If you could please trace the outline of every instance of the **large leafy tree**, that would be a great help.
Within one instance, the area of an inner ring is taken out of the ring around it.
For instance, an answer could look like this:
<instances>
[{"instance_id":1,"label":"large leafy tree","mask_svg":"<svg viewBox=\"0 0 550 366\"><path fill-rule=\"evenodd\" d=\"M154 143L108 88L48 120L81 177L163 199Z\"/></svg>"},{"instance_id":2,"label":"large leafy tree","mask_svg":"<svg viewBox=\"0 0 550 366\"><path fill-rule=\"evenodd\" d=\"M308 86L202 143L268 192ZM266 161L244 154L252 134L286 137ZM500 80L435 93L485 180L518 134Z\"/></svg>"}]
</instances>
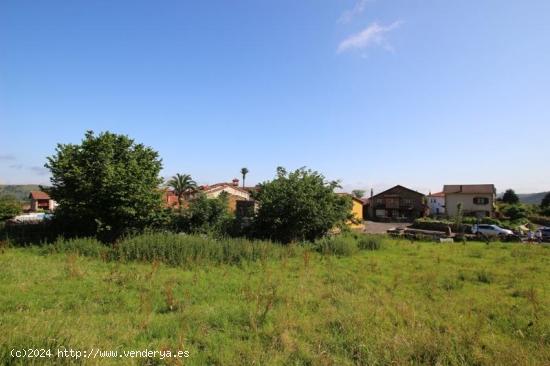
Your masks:
<instances>
[{"instance_id":1,"label":"large leafy tree","mask_svg":"<svg viewBox=\"0 0 550 366\"><path fill-rule=\"evenodd\" d=\"M507 189L503 195L502 200L505 203L511 204L515 204L519 203L519 198L513 189Z\"/></svg>"},{"instance_id":2,"label":"large leafy tree","mask_svg":"<svg viewBox=\"0 0 550 366\"><path fill-rule=\"evenodd\" d=\"M137 144L127 136L106 132L96 135L89 130L80 144L58 144L55 155L49 157L45 165L51 172L51 187L47 191L59 204L56 214L56 219L80 235L98 234L106 240L111 240L128 231L142 229L152 222L162 207L161 192L158 188L162 181L159 175L162 165L158 153L152 149L141 144Z\"/></svg>"},{"instance_id":3,"label":"large leafy tree","mask_svg":"<svg viewBox=\"0 0 550 366\"><path fill-rule=\"evenodd\" d=\"M245 182L246 176L249 172L249 170L245 167L241 168L241 172L240 170L242 177L243 181L242 185L244 189L245 186Z\"/></svg>"},{"instance_id":4,"label":"large leafy tree","mask_svg":"<svg viewBox=\"0 0 550 366\"><path fill-rule=\"evenodd\" d=\"M179 207L181 208L183 203L183 198L186 193L191 193L197 190L197 186L196 182L192 179L190 175L186 174L179 174L179 173L174 176L168 181L167 185L173 189L174 193L178 198Z\"/></svg>"},{"instance_id":5,"label":"large leafy tree","mask_svg":"<svg viewBox=\"0 0 550 366\"><path fill-rule=\"evenodd\" d=\"M259 202L260 206L254 224L256 232L260 236L287 243L300 240L314 240L326 234L335 227L343 224L350 218L351 202L350 197L334 193L334 189L340 186L338 182L325 180L324 176L317 172L308 169L302 168L290 173L280 166L277 170L277 175L274 180L260 184L254 196Z\"/></svg>"}]
</instances>

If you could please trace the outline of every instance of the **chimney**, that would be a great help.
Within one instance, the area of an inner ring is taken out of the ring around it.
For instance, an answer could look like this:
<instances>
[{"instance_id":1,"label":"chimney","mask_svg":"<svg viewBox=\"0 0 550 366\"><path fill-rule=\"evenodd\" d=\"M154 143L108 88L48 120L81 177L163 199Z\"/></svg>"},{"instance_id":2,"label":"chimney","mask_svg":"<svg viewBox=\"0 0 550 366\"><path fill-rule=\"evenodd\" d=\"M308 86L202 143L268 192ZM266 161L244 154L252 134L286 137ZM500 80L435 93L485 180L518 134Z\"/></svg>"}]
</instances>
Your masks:
<instances>
[{"instance_id":1,"label":"chimney","mask_svg":"<svg viewBox=\"0 0 550 366\"><path fill-rule=\"evenodd\" d=\"M239 184L239 179L235 178L232 180L233 187L234 186L236 186L236 188Z\"/></svg>"}]
</instances>

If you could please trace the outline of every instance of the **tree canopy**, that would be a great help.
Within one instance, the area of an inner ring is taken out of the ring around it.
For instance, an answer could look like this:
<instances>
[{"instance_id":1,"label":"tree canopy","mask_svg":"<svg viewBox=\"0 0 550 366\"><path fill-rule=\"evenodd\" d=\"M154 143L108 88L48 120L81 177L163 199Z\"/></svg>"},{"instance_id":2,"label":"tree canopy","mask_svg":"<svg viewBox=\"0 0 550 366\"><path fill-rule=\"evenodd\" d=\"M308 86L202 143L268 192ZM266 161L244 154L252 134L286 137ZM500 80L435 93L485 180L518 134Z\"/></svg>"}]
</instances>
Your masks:
<instances>
[{"instance_id":1,"label":"tree canopy","mask_svg":"<svg viewBox=\"0 0 550 366\"><path fill-rule=\"evenodd\" d=\"M51 186L47 193L60 204L54 217L81 234L98 234L109 241L129 230L142 229L150 224L162 206L160 186L162 180L159 176L162 166L158 153L152 149L141 144L137 144L127 136L104 132L96 136L92 131L88 131L80 144L58 144L54 155L49 156L45 165L51 172Z\"/></svg>"},{"instance_id":2,"label":"tree canopy","mask_svg":"<svg viewBox=\"0 0 550 366\"><path fill-rule=\"evenodd\" d=\"M352 203L350 197L334 193L334 189L340 186L337 181L327 182L321 173L304 168L289 173L280 166L277 170L277 175L274 180L260 184L254 198L258 200L260 205L254 224L256 232L259 236L287 243L300 240L314 240L326 234L330 230L339 225L344 225L345 221L350 218L350 212Z\"/></svg>"},{"instance_id":3,"label":"tree canopy","mask_svg":"<svg viewBox=\"0 0 550 366\"><path fill-rule=\"evenodd\" d=\"M365 193L365 190L357 189L353 190L352 191L352 195L355 197L360 199L364 197Z\"/></svg>"},{"instance_id":4,"label":"tree canopy","mask_svg":"<svg viewBox=\"0 0 550 366\"><path fill-rule=\"evenodd\" d=\"M503 195L502 200L505 203L511 204L515 204L519 203L519 198L513 189L507 189Z\"/></svg>"},{"instance_id":5,"label":"tree canopy","mask_svg":"<svg viewBox=\"0 0 550 366\"><path fill-rule=\"evenodd\" d=\"M178 173L170 179L166 184L173 189L174 193L178 198L178 202L181 209L184 194L187 193L193 192L197 189L197 185L190 175L186 174L180 174Z\"/></svg>"}]
</instances>

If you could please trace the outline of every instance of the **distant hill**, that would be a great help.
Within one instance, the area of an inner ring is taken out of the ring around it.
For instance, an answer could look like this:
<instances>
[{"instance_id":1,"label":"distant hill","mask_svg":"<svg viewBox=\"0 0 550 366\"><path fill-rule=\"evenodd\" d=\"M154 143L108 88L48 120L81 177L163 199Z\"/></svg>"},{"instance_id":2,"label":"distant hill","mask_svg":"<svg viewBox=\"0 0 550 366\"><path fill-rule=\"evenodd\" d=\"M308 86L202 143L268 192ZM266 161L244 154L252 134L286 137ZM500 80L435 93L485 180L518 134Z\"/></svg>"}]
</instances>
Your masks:
<instances>
[{"instance_id":1,"label":"distant hill","mask_svg":"<svg viewBox=\"0 0 550 366\"><path fill-rule=\"evenodd\" d=\"M520 202L524 203L540 205L541 202L544 197L548 192L542 192L538 193L522 194L517 194L520 200Z\"/></svg>"},{"instance_id":2,"label":"distant hill","mask_svg":"<svg viewBox=\"0 0 550 366\"><path fill-rule=\"evenodd\" d=\"M518 193L517 195L520 200L521 203L540 205L541 202L544 197L548 192L540 192L538 193L534 193L520 194ZM499 195L498 193L498 198L502 198L503 194L504 193L500 193Z\"/></svg>"},{"instance_id":3,"label":"distant hill","mask_svg":"<svg viewBox=\"0 0 550 366\"><path fill-rule=\"evenodd\" d=\"M30 191L36 190L40 190L39 185L0 185L0 195L6 195L13 196L22 201L27 201Z\"/></svg>"}]
</instances>

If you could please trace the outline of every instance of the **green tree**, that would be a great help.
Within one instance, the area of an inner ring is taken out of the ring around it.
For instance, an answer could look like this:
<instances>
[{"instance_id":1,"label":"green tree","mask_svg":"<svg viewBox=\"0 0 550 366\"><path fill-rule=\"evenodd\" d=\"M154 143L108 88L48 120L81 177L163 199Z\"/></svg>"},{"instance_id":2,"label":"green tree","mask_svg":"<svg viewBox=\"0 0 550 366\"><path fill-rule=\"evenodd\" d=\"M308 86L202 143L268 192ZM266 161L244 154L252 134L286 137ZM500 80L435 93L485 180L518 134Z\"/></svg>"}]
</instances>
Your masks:
<instances>
[{"instance_id":1,"label":"green tree","mask_svg":"<svg viewBox=\"0 0 550 366\"><path fill-rule=\"evenodd\" d=\"M158 153L152 149L141 144L137 144L129 137L108 132L101 133L97 136L89 130L80 144L58 144L54 155L49 157L45 165L51 172L51 186L47 193L60 204L55 213L55 220L73 230L72 234L84 235L97 234L102 240L113 240L128 231L140 230L150 225L162 207L161 192L158 186L163 182L159 176L162 166Z\"/></svg>"},{"instance_id":2,"label":"green tree","mask_svg":"<svg viewBox=\"0 0 550 366\"><path fill-rule=\"evenodd\" d=\"M178 198L179 207L182 208L183 202L183 197L186 193L190 193L196 191L197 187L196 182L192 179L190 175L186 174L180 174L178 173L170 179L167 183L168 186L171 187Z\"/></svg>"},{"instance_id":3,"label":"green tree","mask_svg":"<svg viewBox=\"0 0 550 366\"><path fill-rule=\"evenodd\" d=\"M6 220L16 216L22 212L21 204L15 197L9 196L0 196L0 221Z\"/></svg>"},{"instance_id":4,"label":"green tree","mask_svg":"<svg viewBox=\"0 0 550 366\"><path fill-rule=\"evenodd\" d=\"M550 206L550 192L548 192L544 197L541 202L540 207L543 208L549 208Z\"/></svg>"},{"instance_id":5,"label":"green tree","mask_svg":"<svg viewBox=\"0 0 550 366\"><path fill-rule=\"evenodd\" d=\"M242 167L240 172L241 172L243 182L242 185L244 189L245 186L245 180L246 176L249 172L249 171L246 167Z\"/></svg>"},{"instance_id":6,"label":"green tree","mask_svg":"<svg viewBox=\"0 0 550 366\"><path fill-rule=\"evenodd\" d=\"M363 198L365 194L365 190L355 189L357 190L352 190L352 195L357 198L359 199Z\"/></svg>"},{"instance_id":7,"label":"green tree","mask_svg":"<svg viewBox=\"0 0 550 366\"><path fill-rule=\"evenodd\" d=\"M259 201L259 209L254 222L255 233L259 236L286 243L299 240L314 240L326 234L336 226L343 226L346 220L351 219L351 197L334 193L334 189L340 186L337 181L326 182L323 175L315 171L302 168L288 174L284 168L280 167L277 170L277 176L274 180L260 184L254 198Z\"/></svg>"},{"instance_id":8,"label":"green tree","mask_svg":"<svg viewBox=\"0 0 550 366\"><path fill-rule=\"evenodd\" d=\"M515 204L519 203L519 198L513 189L507 189L503 195L502 200L505 203L511 204Z\"/></svg>"}]
</instances>

